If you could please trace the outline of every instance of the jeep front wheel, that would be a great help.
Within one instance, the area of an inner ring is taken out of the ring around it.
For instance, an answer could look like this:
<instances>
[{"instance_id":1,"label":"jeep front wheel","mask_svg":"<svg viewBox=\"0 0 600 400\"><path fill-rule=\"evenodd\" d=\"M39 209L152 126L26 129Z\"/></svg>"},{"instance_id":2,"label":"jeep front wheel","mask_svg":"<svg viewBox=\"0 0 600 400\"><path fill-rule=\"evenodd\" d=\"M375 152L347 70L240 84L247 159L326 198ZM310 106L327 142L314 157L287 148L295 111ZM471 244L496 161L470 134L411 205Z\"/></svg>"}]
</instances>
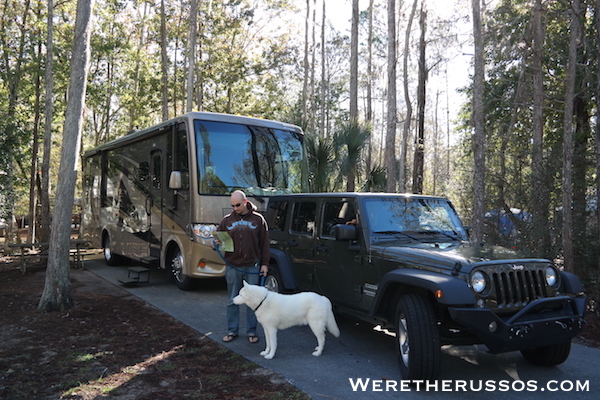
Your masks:
<instances>
[{"instance_id":1,"label":"jeep front wheel","mask_svg":"<svg viewBox=\"0 0 600 400\"><path fill-rule=\"evenodd\" d=\"M526 360L535 365L542 366L553 366L561 364L566 361L570 353L571 345L570 339L569 341L553 345L541 347L533 349L525 349L520 351Z\"/></svg>"},{"instance_id":2,"label":"jeep front wheel","mask_svg":"<svg viewBox=\"0 0 600 400\"><path fill-rule=\"evenodd\" d=\"M406 380L435 380L440 372L441 354L440 338L434 310L426 298L417 294L408 294L400 297L396 309L396 338L398 359L402 378Z\"/></svg>"},{"instance_id":3,"label":"jeep front wheel","mask_svg":"<svg viewBox=\"0 0 600 400\"><path fill-rule=\"evenodd\" d=\"M282 293L284 291L282 281L280 277L279 272L276 265L270 264L268 272L265 278L264 285L268 290L278 293Z\"/></svg>"}]
</instances>

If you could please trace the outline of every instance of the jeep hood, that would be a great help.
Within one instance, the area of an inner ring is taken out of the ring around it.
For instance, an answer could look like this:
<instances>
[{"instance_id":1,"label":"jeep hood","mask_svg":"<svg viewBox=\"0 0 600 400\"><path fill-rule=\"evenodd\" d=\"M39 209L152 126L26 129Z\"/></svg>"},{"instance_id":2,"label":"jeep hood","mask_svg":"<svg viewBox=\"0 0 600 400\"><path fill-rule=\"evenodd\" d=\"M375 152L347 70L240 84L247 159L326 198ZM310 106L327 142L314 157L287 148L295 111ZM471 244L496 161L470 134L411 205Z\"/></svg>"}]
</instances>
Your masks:
<instances>
[{"instance_id":1,"label":"jeep hood","mask_svg":"<svg viewBox=\"0 0 600 400\"><path fill-rule=\"evenodd\" d=\"M459 264L461 272L468 272L477 265L502 263L519 261L521 263L528 262L545 263L550 262L547 260L527 257L515 250L499 246L487 245L480 246L468 243L462 243L457 241L449 242L427 243L421 242L408 244L404 241L392 241L372 244L373 253L379 253L381 257L390 261L403 261L416 267L420 266L453 269Z\"/></svg>"}]
</instances>

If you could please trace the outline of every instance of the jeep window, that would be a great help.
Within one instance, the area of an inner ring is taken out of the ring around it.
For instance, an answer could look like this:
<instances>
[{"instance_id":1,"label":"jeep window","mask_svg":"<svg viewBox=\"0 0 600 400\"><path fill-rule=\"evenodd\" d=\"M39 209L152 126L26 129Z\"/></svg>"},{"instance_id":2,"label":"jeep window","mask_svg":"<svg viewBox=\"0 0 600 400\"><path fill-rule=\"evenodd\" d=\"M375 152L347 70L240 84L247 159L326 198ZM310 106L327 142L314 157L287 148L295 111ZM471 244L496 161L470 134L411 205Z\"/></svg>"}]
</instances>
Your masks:
<instances>
[{"instance_id":1,"label":"jeep window","mask_svg":"<svg viewBox=\"0 0 600 400\"><path fill-rule=\"evenodd\" d=\"M321 235L327 237L331 237L335 236L334 226L340 224L356 224L356 214L354 205L352 202L344 201L327 202L323 208L323 221L321 229Z\"/></svg>"},{"instance_id":2,"label":"jeep window","mask_svg":"<svg viewBox=\"0 0 600 400\"><path fill-rule=\"evenodd\" d=\"M455 210L448 202L441 199L419 198L392 198L383 197L365 199L364 204L371 232L375 234L405 233L438 234L455 239L466 239L466 233Z\"/></svg>"},{"instance_id":3,"label":"jeep window","mask_svg":"<svg viewBox=\"0 0 600 400\"><path fill-rule=\"evenodd\" d=\"M315 226L316 206L316 202L299 202L294 205L292 224L291 231L295 233L307 234L312 235L314 231Z\"/></svg>"},{"instance_id":4,"label":"jeep window","mask_svg":"<svg viewBox=\"0 0 600 400\"><path fill-rule=\"evenodd\" d=\"M276 201L268 204L270 209L269 213L272 217L270 222L269 230L274 231L285 231L287 210L288 201Z\"/></svg>"}]
</instances>

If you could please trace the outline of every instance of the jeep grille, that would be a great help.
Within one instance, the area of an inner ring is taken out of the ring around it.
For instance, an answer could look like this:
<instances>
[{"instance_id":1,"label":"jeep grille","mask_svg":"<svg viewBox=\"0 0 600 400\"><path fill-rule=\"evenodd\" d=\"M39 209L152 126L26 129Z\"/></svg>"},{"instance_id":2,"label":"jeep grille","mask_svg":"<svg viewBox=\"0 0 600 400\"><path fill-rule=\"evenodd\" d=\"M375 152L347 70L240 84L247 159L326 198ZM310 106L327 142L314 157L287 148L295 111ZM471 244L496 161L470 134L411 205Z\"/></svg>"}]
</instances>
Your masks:
<instances>
[{"instance_id":1,"label":"jeep grille","mask_svg":"<svg viewBox=\"0 0 600 400\"><path fill-rule=\"evenodd\" d=\"M548 265L526 265L519 269L514 269L512 265L506 265L488 269L483 269L491 279L491 289L488 295L484 296L488 302L488 306L495 306L502 309L512 309L522 307L539 298L551 297L555 295L555 290L547 285L545 277L545 269Z\"/></svg>"}]
</instances>

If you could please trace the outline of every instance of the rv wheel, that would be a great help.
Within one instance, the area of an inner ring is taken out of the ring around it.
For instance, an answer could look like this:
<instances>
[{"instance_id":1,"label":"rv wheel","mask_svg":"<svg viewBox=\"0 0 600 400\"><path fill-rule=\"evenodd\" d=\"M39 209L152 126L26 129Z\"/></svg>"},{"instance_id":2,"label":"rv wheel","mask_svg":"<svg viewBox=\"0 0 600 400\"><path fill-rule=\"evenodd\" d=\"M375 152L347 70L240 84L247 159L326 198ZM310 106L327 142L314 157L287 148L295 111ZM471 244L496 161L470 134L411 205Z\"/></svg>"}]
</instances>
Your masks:
<instances>
[{"instance_id":1,"label":"rv wheel","mask_svg":"<svg viewBox=\"0 0 600 400\"><path fill-rule=\"evenodd\" d=\"M196 289L199 283L197 279L192 278L188 276L183 273L184 269L185 261L181 251L177 248L171 255L170 262L166 265L170 265L168 271L175 282L179 289L188 291Z\"/></svg>"},{"instance_id":2,"label":"rv wheel","mask_svg":"<svg viewBox=\"0 0 600 400\"><path fill-rule=\"evenodd\" d=\"M111 249L110 237L106 233L103 238L103 252L106 264L110 266L122 265L124 261L124 257L113 253Z\"/></svg>"}]
</instances>

